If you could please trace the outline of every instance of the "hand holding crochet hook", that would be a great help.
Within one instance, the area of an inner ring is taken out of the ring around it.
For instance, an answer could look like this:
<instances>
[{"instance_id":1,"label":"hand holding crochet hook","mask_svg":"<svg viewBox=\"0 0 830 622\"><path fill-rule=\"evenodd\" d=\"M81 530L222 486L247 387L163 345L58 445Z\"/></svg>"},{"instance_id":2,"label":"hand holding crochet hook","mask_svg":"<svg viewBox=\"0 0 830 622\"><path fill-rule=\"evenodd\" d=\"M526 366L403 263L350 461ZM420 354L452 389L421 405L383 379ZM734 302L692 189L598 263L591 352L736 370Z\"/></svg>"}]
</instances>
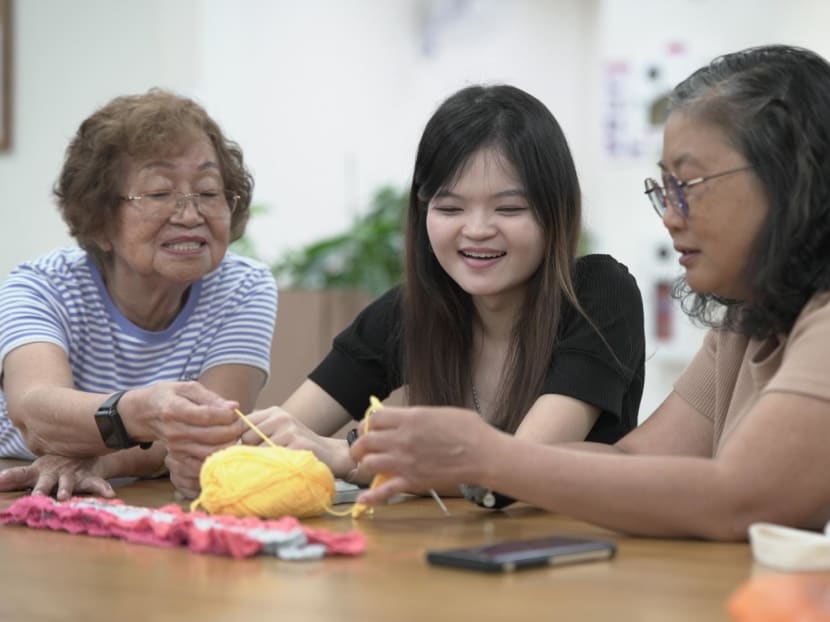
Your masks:
<instances>
[{"instance_id":1,"label":"hand holding crochet hook","mask_svg":"<svg viewBox=\"0 0 830 622\"><path fill-rule=\"evenodd\" d=\"M371 422L374 414L383 408L382 404L375 396L371 396L370 400L370 404L363 421L364 435L371 430ZM386 483L391 479L389 475L378 472L374 477L369 488L369 493L376 490L380 487L382 491ZM371 508L362 500L367 492L358 497L358 500L352 509L351 514L353 518L359 518L368 508L371 512ZM434 488L430 488L429 492L446 515L450 513Z\"/></svg>"},{"instance_id":2,"label":"hand holding crochet hook","mask_svg":"<svg viewBox=\"0 0 830 622\"><path fill-rule=\"evenodd\" d=\"M482 453L479 432L493 429L471 411L463 409L439 409L427 407L400 408L396 407L385 407L372 413L369 429L352 445L352 455L367 471L384 474L381 479L358 497L358 503L377 506L398 493L429 490L457 489L460 482L476 481L476 474L471 471L470 465L490 462L477 456ZM424 430L432 429L431 440L426 443ZM442 434L434 435L435 428L441 428Z\"/></svg>"}]
</instances>

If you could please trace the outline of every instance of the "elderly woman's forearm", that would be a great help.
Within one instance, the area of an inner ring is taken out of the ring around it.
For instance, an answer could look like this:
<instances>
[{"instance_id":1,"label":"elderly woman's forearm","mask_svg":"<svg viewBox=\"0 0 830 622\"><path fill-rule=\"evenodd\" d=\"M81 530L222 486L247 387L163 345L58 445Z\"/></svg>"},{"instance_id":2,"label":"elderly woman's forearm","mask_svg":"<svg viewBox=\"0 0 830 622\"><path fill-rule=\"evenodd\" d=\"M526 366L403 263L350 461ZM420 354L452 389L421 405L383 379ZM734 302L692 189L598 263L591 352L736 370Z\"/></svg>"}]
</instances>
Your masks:
<instances>
[{"instance_id":1,"label":"elderly woman's forearm","mask_svg":"<svg viewBox=\"0 0 830 622\"><path fill-rule=\"evenodd\" d=\"M20 430L30 450L37 455L52 454L72 456L91 456L100 455L110 452L104 445L94 419L95 412L108 395L89 393L61 387L36 387L8 401L8 413L11 419Z\"/></svg>"}]
</instances>

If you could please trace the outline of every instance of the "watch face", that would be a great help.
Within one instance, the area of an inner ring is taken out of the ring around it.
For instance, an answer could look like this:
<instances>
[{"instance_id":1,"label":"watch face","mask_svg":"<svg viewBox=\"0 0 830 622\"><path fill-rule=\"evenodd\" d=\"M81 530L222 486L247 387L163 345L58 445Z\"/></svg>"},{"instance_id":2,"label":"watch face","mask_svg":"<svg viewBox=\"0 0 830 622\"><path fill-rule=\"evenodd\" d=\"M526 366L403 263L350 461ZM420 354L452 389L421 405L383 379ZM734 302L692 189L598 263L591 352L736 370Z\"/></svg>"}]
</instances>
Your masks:
<instances>
[{"instance_id":1,"label":"watch face","mask_svg":"<svg viewBox=\"0 0 830 622\"><path fill-rule=\"evenodd\" d=\"M132 442L122 421L117 409L118 402L125 391L121 391L110 396L98 409L95 414L95 420L105 446L112 449L122 449L134 446L136 443Z\"/></svg>"},{"instance_id":2,"label":"watch face","mask_svg":"<svg viewBox=\"0 0 830 622\"><path fill-rule=\"evenodd\" d=\"M95 420L102 438L108 447L108 441L114 436L114 426L113 417L108 414L104 414L96 413Z\"/></svg>"}]
</instances>

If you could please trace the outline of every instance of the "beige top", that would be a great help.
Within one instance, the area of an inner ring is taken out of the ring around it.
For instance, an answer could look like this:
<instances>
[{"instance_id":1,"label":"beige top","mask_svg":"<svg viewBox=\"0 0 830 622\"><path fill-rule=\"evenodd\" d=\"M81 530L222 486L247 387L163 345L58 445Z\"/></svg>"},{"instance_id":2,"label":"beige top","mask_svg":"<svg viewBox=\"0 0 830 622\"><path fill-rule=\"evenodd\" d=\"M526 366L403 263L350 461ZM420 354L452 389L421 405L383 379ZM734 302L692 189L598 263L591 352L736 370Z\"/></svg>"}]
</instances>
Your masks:
<instances>
[{"instance_id":1,"label":"beige top","mask_svg":"<svg viewBox=\"0 0 830 622\"><path fill-rule=\"evenodd\" d=\"M714 422L713 457L717 455L728 437L750 411L763 394L771 392L789 392L830 401L830 292L822 292L814 295L801 312L789 334L758 340L729 331L713 329L708 332L701 348L674 386L675 392L695 409Z\"/></svg>"}]
</instances>

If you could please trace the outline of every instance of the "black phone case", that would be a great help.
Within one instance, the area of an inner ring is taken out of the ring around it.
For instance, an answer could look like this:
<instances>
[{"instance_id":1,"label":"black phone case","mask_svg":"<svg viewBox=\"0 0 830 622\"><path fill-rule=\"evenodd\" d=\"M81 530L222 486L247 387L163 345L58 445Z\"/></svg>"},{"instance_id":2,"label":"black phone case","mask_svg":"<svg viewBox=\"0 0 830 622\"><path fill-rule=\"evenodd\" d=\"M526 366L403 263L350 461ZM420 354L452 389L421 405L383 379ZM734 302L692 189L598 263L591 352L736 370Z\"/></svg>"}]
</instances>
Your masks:
<instances>
[{"instance_id":1,"label":"black phone case","mask_svg":"<svg viewBox=\"0 0 830 622\"><path fill-rule=\"evenodd\" d=\"M611 559L616 553L616 545L610 541L559 536L553 536L546 538L512 541L465 548L427 551L426 557L429 564L489 572L510 572L518 569Z\"/></svg>"}]
</instances>

